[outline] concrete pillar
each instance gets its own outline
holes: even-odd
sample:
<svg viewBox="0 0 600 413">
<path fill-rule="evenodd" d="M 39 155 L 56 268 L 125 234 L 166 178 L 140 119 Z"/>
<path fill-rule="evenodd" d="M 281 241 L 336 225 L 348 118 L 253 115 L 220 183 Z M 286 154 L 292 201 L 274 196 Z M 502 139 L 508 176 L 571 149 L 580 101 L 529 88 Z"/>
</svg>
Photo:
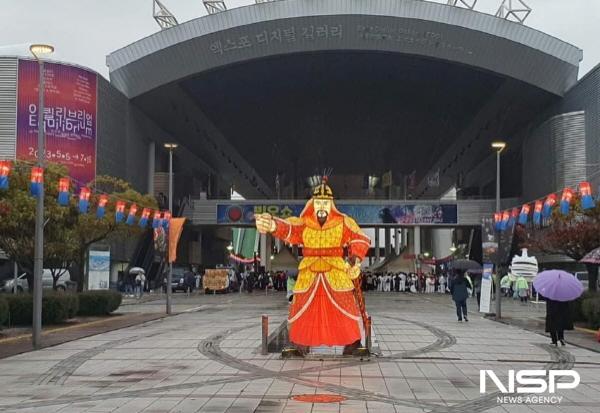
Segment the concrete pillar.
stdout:
<svg viewBox="0 0 600 413">
<path fill-rule="evenodd" d="M 432 251 L 433 255 L 437 258 L 442 258 L 446 257 L 451 254 L 450 249 L 452 245 L 452 229 L 432 229 Z"/>
<path fill-rule="evenodd" d="M 155 142 L 150 142 L 148 146 L 148 172 L 147 193 L 153 196 L 154 194 L 154 189 L 155 167 Z"/>
<path fill-rule="evenodd" d="M 271 259 L 270 259 L 272 248 L 271 249 L 272 244 L 272 240 L 270 234 L 260 234 L 260 249 L 261 265 L 265 267 L 265 271 L 270 271 L 271 267 Z"/>
<path fill-rule="evenodd" d="M 399 255 L 400 253 L 401 247 L 402 241 L 403 243 L 402 236 L 402 230 L 399 228 L 394 228 L 395 242 L 394 246 L 395 250 L 395 255 Z"/>
<path fill-rule="evenodd" d="M 421 252 L 421 230 L 420 226 L 415 226 L 413 229 L 413 245 L 414 251 L 413 251 L 415 255 L 419 255 Z"/>
<path fill-rule="evenodd" d="M 390 257 L 392 248 L 391 247 L 391 228 L 387 227 L 388 228 L 385 228 L 384 236 L 385 242 L 385 257 L 386 259 Z"/>
<path fill-rule="evenodd" d="M 375 264 L 379 263 L 380 261 L 380 232 L 378 227 L 376 227 L 375 230 L 375 242 L 374 246 L 375 250 Z"/>
</svg>

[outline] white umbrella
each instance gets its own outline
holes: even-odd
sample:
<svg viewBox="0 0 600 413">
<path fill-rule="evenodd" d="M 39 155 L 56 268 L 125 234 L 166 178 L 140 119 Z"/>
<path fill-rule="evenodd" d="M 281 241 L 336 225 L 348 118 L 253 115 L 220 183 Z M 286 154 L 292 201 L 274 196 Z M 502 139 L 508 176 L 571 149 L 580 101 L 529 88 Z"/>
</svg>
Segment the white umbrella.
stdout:
<svg viewBox="0 0 600 413">
<path fill-rule="evenodd" d="M 133 267 L 129 270 L 129 274 L 134 275 L 140 274 L 140 273 L 145 275 L 145 271 L 143 268 L 139 267 Z"/>
</svg>

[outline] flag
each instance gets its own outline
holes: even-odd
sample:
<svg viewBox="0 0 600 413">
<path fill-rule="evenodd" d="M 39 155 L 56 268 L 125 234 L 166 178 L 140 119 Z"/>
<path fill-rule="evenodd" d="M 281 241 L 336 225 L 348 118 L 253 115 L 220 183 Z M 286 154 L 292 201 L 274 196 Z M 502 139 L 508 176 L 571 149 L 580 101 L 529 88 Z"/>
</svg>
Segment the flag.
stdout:
<svg viewBox="0 0 600 413">
<path fill-rule="evenodd" d="M 186 218 L 169 218 L 168 238 L 169 250 L 168 262 L 171 263 L 176 260 L 177 252 L 177 247 L 183 228 Z"/>
</svg>

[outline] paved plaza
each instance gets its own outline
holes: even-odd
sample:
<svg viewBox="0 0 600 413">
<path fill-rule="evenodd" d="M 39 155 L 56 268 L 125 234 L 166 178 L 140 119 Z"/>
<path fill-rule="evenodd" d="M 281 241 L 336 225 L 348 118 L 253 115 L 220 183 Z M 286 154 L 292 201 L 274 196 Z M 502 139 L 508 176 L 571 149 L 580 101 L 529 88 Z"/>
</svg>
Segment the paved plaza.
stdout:
<svg viewBox="0 0 600 413">
<path fill-rule="evenodd" d="M 43 412 L 378 412 L 598 412 L 600 404 L 600 353 L 567 344 L 557 348 L 549 345 L 549 339 L 539 334 L 489 320 L 473 312 L 468 323 L 457 323 L 449 296 L 373 293 L 367 294 L 367 306 L 373 318 L 375 355 L 364 361 L 351 358 L 315 358 L 282 360 L 279 354 L 260 355 L 261 313 L 269 314 L 271 331 L 285 320 L 287 305 L 283 294 L 258 294 L 177 297 L 175 307 L 179 315 L 82 339 L 0 360 L 0 411 Z M 499 404 L 495 387 L 488 379 L 488 392 L 480 395 L 479 378 L 481 369 L 492 369 L 504 383 L 509 369 L 574 369 L 581 375 L 581 384 L 574 390 L 560 390 L 554 395 L 562 397 L 560 404 Z M 312 403 L 293 400 L 294 395 L 334 394 L 342 396 L 344 401 L 332 403 Z M 125 311 L 162 311 L 162 300 L 121 307 Z"/>
</svg>

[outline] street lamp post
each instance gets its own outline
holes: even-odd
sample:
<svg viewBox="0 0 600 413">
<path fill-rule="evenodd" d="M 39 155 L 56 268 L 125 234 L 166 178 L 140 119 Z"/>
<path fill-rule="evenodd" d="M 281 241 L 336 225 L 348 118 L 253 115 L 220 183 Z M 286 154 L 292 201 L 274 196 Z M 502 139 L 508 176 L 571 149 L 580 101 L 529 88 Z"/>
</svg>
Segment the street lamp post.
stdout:
<svg viewBox="0 0 600 413">
<path fill-rule="evenodd" d="M 44 184 L 42 180 L 39 186 L 39 190 L 37 197 L 35 220 L 34 255 L 33 304 L 32 333 L 32 344 L 35 349 L 40 348 L 41 344 L 42 312 L 42 284 L 43 262 L 44 224 Z M 30 46 L 30 51 L 38 63 L 39 69 L 38 96 L 38 134 L 37 157 L 37 166 L 44 168 L 45 146 L 44 102 L 45 79 L 44 78 L 44 63 L 40 56 L 54 52 L 54 46 L 43 44 L 34 44 Z"/>
<path fill-rule="evenodd" d="M 164 146 L 169 152 L 169 176 L 168 197 L 169 211 L 173 217 L 173 151 L 179 146 L 174 143 L 165 143 Z M 167 277 L 166 296 L 166 313 L 171 315 L 172 311 L 172 273 L 173 267 L 168 251 L 167 256 L 169 263 L 169 269 Z M 171 241 L 169 237 L 169 245 Z M 170 244 L 169 246 L 169 252 L 170 250 Z"/>
<path fill-rule="evenodd" d="M 500 158 L 501 152 L 506 148 L 506 143 L 498 141 L 492 143 L 492 147 L 496 152 L 496 212 L 500 212 Z M 500 276 L 499 272 L 500 256 L 499 252 L 500 250 L 499 246 L 500 244 L 500 236 L 497 231 L 498 246 L 496 254 L 496 278 L 495 282 L 496 300 L 496 319 L 501 319 L 501 307 Z"/>
</svg>

